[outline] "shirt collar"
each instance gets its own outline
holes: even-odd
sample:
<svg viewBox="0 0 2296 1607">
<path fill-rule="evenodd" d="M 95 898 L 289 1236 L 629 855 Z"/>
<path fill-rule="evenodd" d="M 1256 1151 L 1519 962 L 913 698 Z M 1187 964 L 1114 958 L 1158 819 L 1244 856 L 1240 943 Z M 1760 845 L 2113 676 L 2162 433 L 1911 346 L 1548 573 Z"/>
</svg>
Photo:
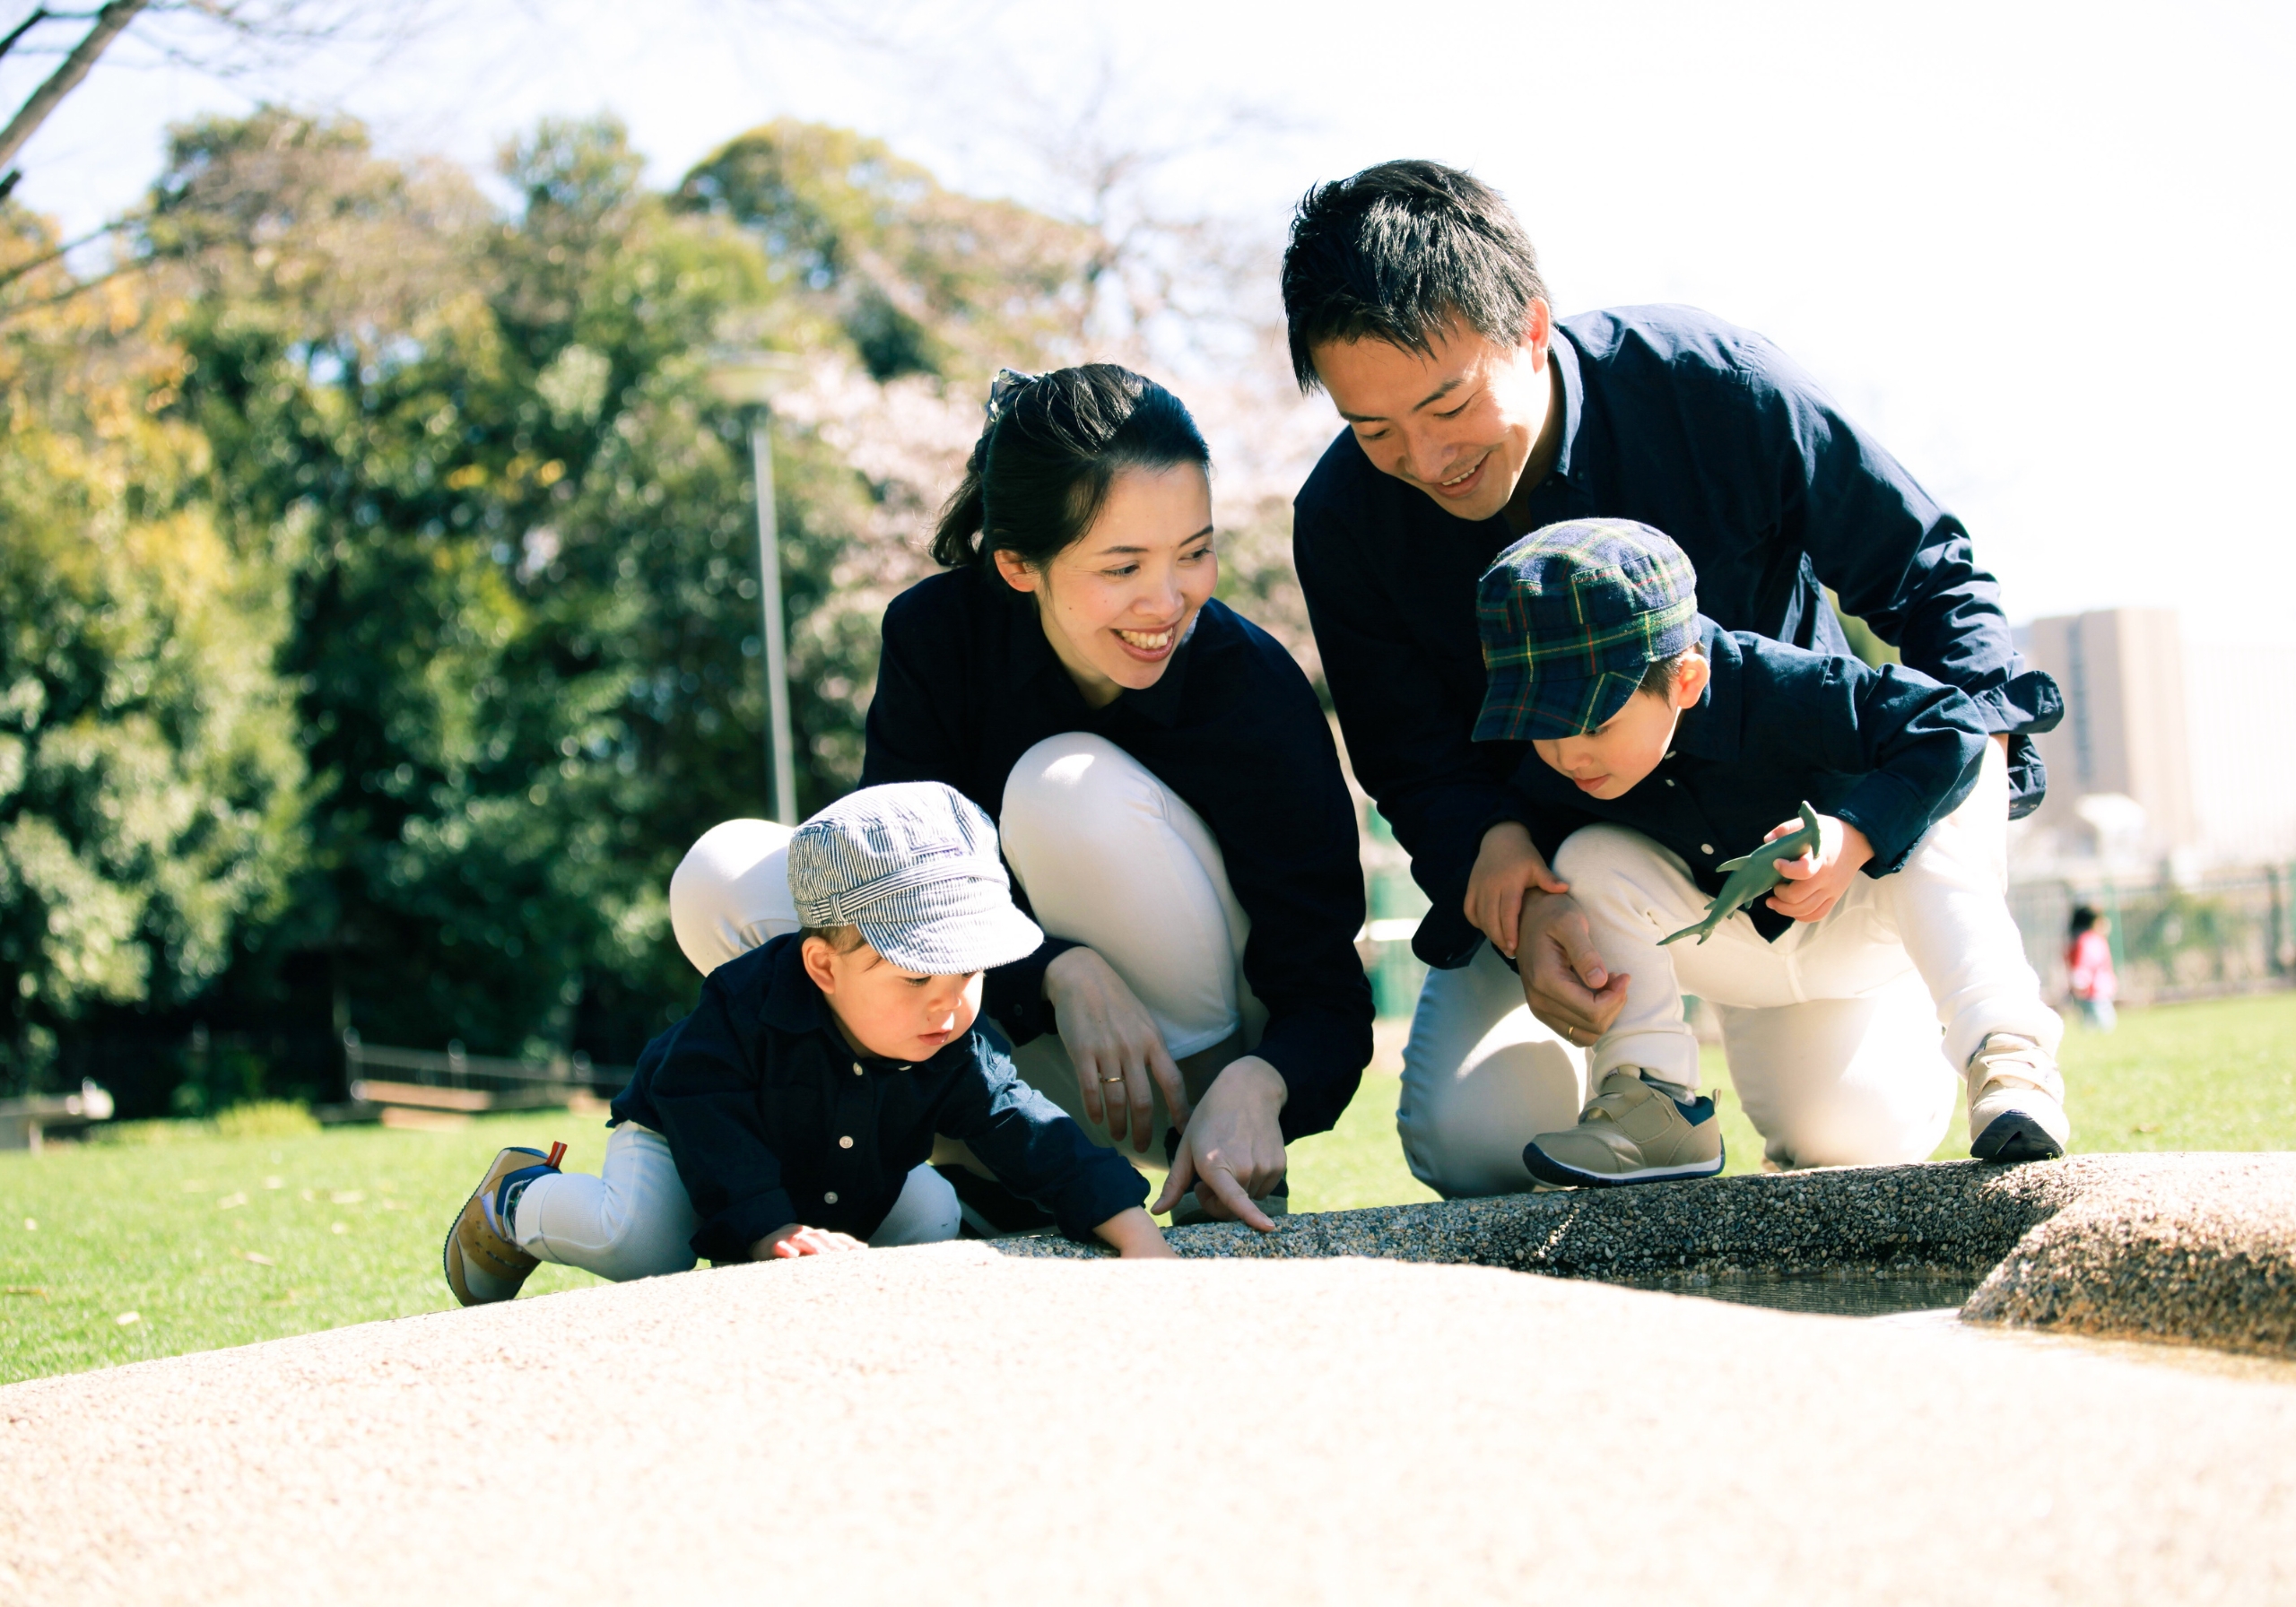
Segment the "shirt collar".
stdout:
<svg viewBox="0 0 2296 1607">
<path fill-rule="evenodd" d="M 1552 473 L 1570 479 L 1575 461 L 1575 447 L 1585 409 L 1585 390 L 1578 353 L 1559 324 L 1554 326 L 1549 344 L 1550 359 L 1555 365 L 1561 378 L 1563 415 L 1560 449 Z"/>
<path fill-rule="evenodd" d="M 1671 750 L 1709 761 L 1727 762 L 1735 760 L 1740 747 L 1743 663 L 1735 639 L 1713 621 L 1700 614 L 1701 645 L 1710 669 L 1708 684 L 1698 704 L 1682 712 Z"/>
</svg>

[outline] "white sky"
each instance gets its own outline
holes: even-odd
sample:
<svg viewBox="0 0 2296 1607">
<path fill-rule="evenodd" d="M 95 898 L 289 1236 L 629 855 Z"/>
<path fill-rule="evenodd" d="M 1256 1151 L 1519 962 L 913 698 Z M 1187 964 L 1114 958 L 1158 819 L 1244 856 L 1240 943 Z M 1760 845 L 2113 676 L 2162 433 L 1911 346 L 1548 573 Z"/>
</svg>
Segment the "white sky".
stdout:
<svg viewBox="0 0 2296 1607">
<path fill-rule="evenodd" d="M 23 197 L 80 231 L 135 200 L 152 176 L 166 122 L 259 94 L 364 115 L 392 151 L 436 151 L 483 167 L 498 143 L 546 113 L 618 112 L 665 183 L 735 132 L 788 114 L 878 133 L 961 187 L 1041 200 L 1047 180 L 1006 136 L 1113 72 L 1112 121 L 1161 141 L 1247 102 L 1283 126 L 1230 133 L 1172 178 L 1222 209 L 1280 222 L 1306 185 L 1397 154 L 1465 163 L 1508 192 L 1542 250 L 1561 312 L 1648 300 L 1691 302 L 1768 334 L 1804 363 L 1970 525 L 2015 618 L 2121 604 L 2180 606 L 2192 630 L 2220 612 L 2276 625 L 2296 597 L 2296 535 L 2286 497 L 2296 327 L 2284 305 L 2296 194 L 2296 26 L 2286 5 L 1653 4 L 1382 5 L 1170 0 L 1152 8 L 1079 6 L 1074 0 L 924 0 L 887 42 L 857 41 L 769 0 L 484 0 L 444 9 L 430 31 L 381 60 L 351 50 L 234 83 L 159 65 L 130 38 L 24 152 Z M 0 69 L 11 106 L 40 63 Z"/>
</svg>

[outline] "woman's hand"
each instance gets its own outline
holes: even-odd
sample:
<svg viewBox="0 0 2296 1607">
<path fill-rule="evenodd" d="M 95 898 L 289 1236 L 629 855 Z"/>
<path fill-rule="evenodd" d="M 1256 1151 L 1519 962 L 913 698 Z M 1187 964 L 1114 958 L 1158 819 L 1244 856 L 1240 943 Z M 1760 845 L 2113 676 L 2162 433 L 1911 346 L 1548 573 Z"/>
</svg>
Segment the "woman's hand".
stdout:
<svg viewBox="0 0 2296 1607">
<path fill-rule="evenodd" d="M 1522 910 L 1526 896 L 1534 892 L 1567 894 L 1569 885 L 1555 877 L 1522 823 L 1502 821 L 1486 830 L 1470 877 L 1463 907 L 1466 917 L 1509 960 L 1517 957 Z"/>
<path fill-rule="evenodd" d="M 1097 1236 L 1117 1250 L 1122 1259 L 1176 1258 L 1176 1255 L 1146 1210 L 1135 1206 L 1098 1225 L 1094 1230 Z"/>
<path fill-rule="evenodd" d="M 1178 1070 L 1152 1017 L 1112 968 L 1093 951 L 1082 947 L 1064 951 L 1047 966 L 1043 992 L 1054 1007 L 1058 1033 L 1074 1067 L 1085 1111 L 1094 1122 L 1104 1122 L 1113 1142 L 1121 1146 L 1129 1133 L 1135 1152 L 1147 1153 L 1153 1139 L 1153 1089 L 1161 1086 L 1174 1125 L 1184 1127 L 1190 1120 L 1188 1101 Z"/>
<path fill-rule="evenodd" d="M 1256 1055 L 1245 1055 L 1230 1064 L 1214 1081 L 1185 1128 L 1162 1193 L 1149 1209 L 1155 1213 L 1169 1212 L 1193 1184 L 1205 1214 L 1219 1220 L 1239 1220 L 1260 1232 L 1274 1232 L 1274 1223 L 1253 1201 L 1268 1194 L 1285 1175 L 1285 1155 L 1278 1118 L 1289 1090 L 1275 1066 Z"/>
<path fill-rule="evenodd" d="M 1787 881 L 1766 900 L 1770 908 L 1800 922 L 1816 922 L 1829 913 L 1852 884 L 1852 879 L 1874 856 L 1869 841 L 1857 827 L 1831 815 L 1819 815 L 1820 840 L 1818 847 L 1792 860 L 1779 862 L 1777 869 Z M 1801 828 L 1798 821 L 1788 821 L 1773 829 L 1763 840 L 1770 841 Z"/>
<path fill-rule="evenodd" d="M 866 1243 L 842 1233 L 792 1222 L 757 1240 L 749 1249 L 752 1261 L 799 1258 L 804 1256 L 867 1249 Z"/>
</svg>

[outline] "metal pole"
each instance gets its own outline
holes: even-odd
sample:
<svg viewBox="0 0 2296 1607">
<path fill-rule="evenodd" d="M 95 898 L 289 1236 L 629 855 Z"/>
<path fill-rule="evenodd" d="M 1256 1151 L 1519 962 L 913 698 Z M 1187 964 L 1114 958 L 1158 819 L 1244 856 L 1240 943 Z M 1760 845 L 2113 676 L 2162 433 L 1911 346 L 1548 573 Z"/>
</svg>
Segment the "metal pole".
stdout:
<svg viewBox="0 0 2296 1607">
<path fill-rule="evenodd" d="M 783 605 L 773 482 L 769 409 L 760 406 L 752 415 L 751 441 L 758 522 L 765 685 L 769 715 L 768 760 L 775 821 L 794 827 L 798 821 L 796 804 L 794 752 L 787 680 Z"/>
</svg>

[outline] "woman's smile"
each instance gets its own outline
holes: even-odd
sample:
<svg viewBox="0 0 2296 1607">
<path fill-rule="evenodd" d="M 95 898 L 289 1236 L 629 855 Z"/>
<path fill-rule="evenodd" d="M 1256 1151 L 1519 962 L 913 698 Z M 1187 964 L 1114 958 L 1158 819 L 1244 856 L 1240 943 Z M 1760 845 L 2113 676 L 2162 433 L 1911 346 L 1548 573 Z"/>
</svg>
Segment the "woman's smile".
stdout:
<svg viewBox="0 0 2296 1607">
<path fill-rule="evenodd" d="M 1148 630 L 1112 627 L 1111 630 L 1129 656 L 1143 662 L 1161 662 L 1170 655 L 1178 636 L 1178 622 Z"/>
</svg>

